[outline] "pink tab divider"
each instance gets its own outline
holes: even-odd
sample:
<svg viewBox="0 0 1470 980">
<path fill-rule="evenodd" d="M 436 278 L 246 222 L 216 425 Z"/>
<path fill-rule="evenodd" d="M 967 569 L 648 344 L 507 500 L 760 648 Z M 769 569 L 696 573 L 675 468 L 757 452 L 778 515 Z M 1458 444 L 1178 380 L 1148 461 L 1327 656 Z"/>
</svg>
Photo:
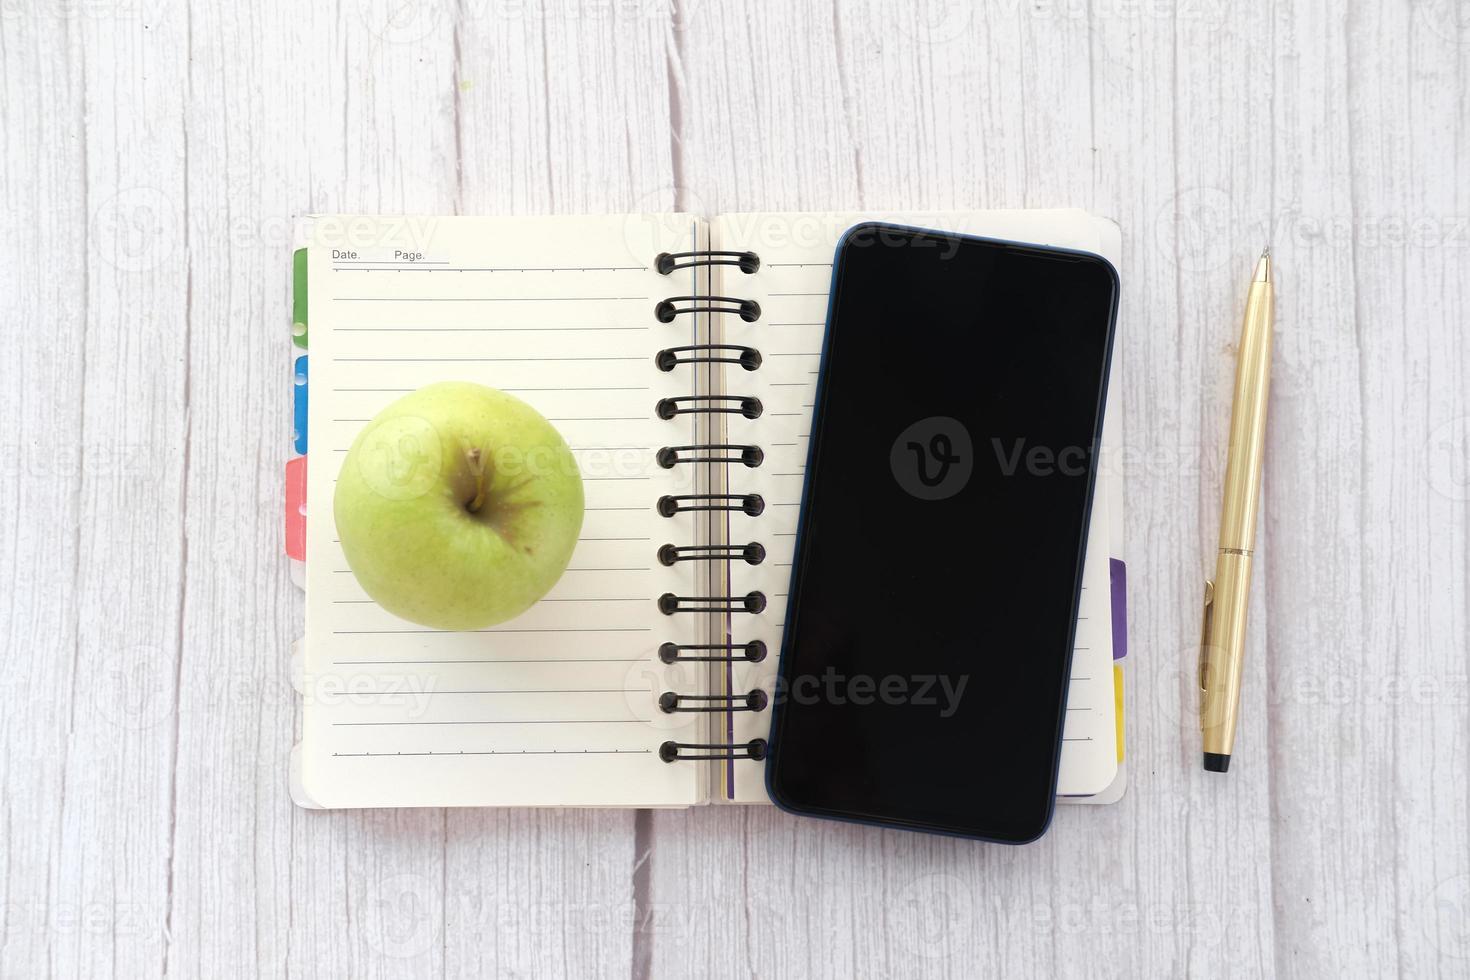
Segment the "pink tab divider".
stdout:
<svg viewBox="0 0 1470 980">
<path fill-rule="evenodd" d="M 285 551 L 290 558 L 300 561 L 305 560 L 306 522 L 306 501 L 307 457 L 303 455 L 289 460 L 286 465 L 285 508 Z"/>
</svg>

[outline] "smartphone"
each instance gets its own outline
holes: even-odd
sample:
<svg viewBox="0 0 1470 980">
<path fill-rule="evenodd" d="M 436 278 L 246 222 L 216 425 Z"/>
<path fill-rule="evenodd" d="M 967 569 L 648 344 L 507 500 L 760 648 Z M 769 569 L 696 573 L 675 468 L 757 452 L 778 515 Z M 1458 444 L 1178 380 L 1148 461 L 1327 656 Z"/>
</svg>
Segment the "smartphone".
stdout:
<svg viewBox="0 0 1470 980">
<path fill-rule="evenodd" d="M 795 813 L 1011 843 L 1026 843 L 1044 834 L 1053 812 L 1085 548 L 1118 299 L 1118 276 L 1107 260 L 1089 253 L 868 222 L 846 231 L 837 248 L 773 713 L 766 787 L 775 804 Z"/>
</svg>

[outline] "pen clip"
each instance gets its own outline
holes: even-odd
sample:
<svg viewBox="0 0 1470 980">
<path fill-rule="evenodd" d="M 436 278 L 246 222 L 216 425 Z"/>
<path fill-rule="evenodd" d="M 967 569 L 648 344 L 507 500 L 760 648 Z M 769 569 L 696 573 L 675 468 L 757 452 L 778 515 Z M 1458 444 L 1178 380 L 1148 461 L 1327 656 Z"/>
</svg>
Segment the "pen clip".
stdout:
<svg viewBox="0 0 1470 980">
<path fill-rule="evenodd" d="M 1205 585 L 1197 677 L 1197 681 L 1200 693 L 1200 720 L 1203 727 L 1208 697 L 1207 677 L 1208 663 L 1208 646 L 1213 615 L 1214 589 L 1214 580 L 1206 580 Z"/>
</svg>

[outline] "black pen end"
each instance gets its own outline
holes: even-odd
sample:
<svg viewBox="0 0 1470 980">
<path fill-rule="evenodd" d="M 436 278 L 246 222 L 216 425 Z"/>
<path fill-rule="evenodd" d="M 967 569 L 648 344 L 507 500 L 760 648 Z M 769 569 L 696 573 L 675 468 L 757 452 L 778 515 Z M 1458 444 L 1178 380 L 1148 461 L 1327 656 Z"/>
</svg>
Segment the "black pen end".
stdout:
<svg viewBox="0 0 1470 980">
<path fill-rule="evenodd" d="M 1224 754 L 1205 752 L 1203 754 L 1204 768 L 1206 771 L 1223 773 L 1228 772 L 1231 756 L 1228 754 Z"/>
</svg>

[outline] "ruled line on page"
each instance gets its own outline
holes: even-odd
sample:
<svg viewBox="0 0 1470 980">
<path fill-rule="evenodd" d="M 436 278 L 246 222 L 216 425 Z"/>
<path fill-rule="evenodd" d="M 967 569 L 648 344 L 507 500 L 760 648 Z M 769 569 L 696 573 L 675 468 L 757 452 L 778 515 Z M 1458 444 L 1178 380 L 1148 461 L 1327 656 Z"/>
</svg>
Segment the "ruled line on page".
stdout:
<svg viewBox="0 0 1470 980">
<path fill-rule="evenodd" d="M 650 566 L 631 566 L 629 567 L 569 567 L 564 570 L 567 572 L 643 572 L 652 570 Z"/>
<path fill-rule="evenodd" d="M 590 387 L 576 386 L 546 387 L 510 387 L 499 389 L 508 392 L 594 392 L 617 391 L 651 391 L 651 386 L 639 386 Z"/>
<path fill-rule="evenodd" d="M 574 756 L 616 754 L 650 754 L 652 749 L 608 749 L 534 750 L 523 749 L 519 750 L 465 750 L 390 752 L 334 752 L 332 757 L 343 758 L 380 758 L 442 756 L 488 756 L 505 755 L 510 756 L 533 755 Z"/>
<path fill-rule="evenodd" d="M 539 601 L 550 602 L 654 602 L 654 598 L 649 596 L 641 597 L 544 597 Z"/>
<path fill-rule="evenodd" d="M 652 719 L 646 718 L 633 718 L 629 719 L 538 719 L 516 720 L 495 719 L 491 720 L 411 720 L 365 721 L 352 722 L 336 721 L 332 722 L 332 727 L 406 727 L 496 725 L 550 725 L 573 724 L 648 724 Z"/>
<path fill-rule="evenodd" d="M 648 510 L 648 507 L 588 507 L 587 510 Z M 595 448 L 584 447 L 577 450 L 572 450 L 572 453 L 595 453 Z M 603 453 L 628 453 L 629 450 L 623 450 L 623 448 L 609 448 L 609 450 L 603 450 Z M 645 447 L 640 444 L 637 450 L 646 453 L 653 453 L 653 447 Z M 349 447 L 334 448 L 331 453 L 347 453 Z M 338 480 L 332 480 L 335 484 Z"/>
<path fill-rule="evenodd" d="M 530 392 L 579 392 L 634 391 L 651 391 L 651 386 L 586 387 L 578 386 L 557 386 L 555 387 L 506 387 L 498 389 L 507 393 Z M 330 390 L 336 393 L 409 393 L 418 389 L 412 388 L 341 387 L 335 387 Z"/>
<path fill-rule="evenodd" d="M 551 296 L 549 297 L 331 297 L 332 302 L 580 302 L 653 301 L 650 296 Z"/>
<path fill-rule="evenodd" d="M 646 694 L 647 690 L 621 688 L 613 689 L 585 689 L 565 688 L 563 689 L 535 689 L 531 690 L 509 689 L 496 689 L 449 691 L 434 690 L 430 691 L 366 691 L 362 693 L 378 697 L 425 697 L 429 698 L 450 695 L 520 695 L 571 694 L 627 694 L 631 693 Z"/>
<path fill-rule="evenodd" d="M 544 597 L 538 601 L 549 602 L 652 602 L 656 600 L 651 596 L 633 597 Z M 362 599 L 335 599 L 331 600 L 332 605 L 355 604 L 376 604 L 376 600 L 368 598 Z"/>
<path fill-rule="evenodd" d="M 441 327 L 429 326 L 407 327 L 344 327 L 336 328 L 341 332 L 362 333 L 366 332 L 381 333 L 397 332 L 404 333 L 428 333 L 451 332 L 477 333 L 522 332 L 600 332 L 623 331 L 645 331 L 653 329 L 651 325 L 635 326 L 617 326 L 595 325 L 594 326 L 544 327 Z"/>
<path fill-rule="evenodd" d="M 476 267 L 436 268 L 449 265 L 447 261 L 422 261 L 393 265 L 390 260 L 338 260 L 333 271 L 415 271 L 438 272 L 515 272 L 519 273 L 542 272 L 573 272 L 648 271 L 647 266 L 565 267 Z M 367 265 L 382 266 L 382 268 L 362 268 Z M 435 266 L 435 268 L 421 268 L 424 266 Z"/>
<path fill-rule="evenodd" d="M 349 357 L 333 356 L 332 361 L 339 363 L 438 363 L 451 362 L 455 363 L 470 362 L 531 362 L 548 363 L 571 362 L 641 362 L 648 359 L 641 356 L 624 356 L 536 357 L 502 357 L 468 356 L 461 355 L 451 357 L 367 356 Z"/>
<path fill-rule="evenodd" d="M 500 664 L 540 664 L 563 663 L 631 663 L 649 660 L 649 655 L 631 658 L 552 658 L 506 659 L 495 658 L 481 659 L 404 659 L 382 660 L 332 660 L 333 666 L 376 666 L 409 664 L 414 665 Z"/>
<path fill-rule="evenodd" d="M 585 628 L 555 627 L 554 628 L 522 629 L 487 628 L 471 630 L 449 631 L 430 628 L 416 629 L 368 629 L 332 630 L 333 635 L 372 635 L 423 634 L 453 637 L 465 633 L 497 633 L 520 634 L 565 633 L 653 632 L 652 628 L 624 627 L 591 627 Z"/>
</svg>

